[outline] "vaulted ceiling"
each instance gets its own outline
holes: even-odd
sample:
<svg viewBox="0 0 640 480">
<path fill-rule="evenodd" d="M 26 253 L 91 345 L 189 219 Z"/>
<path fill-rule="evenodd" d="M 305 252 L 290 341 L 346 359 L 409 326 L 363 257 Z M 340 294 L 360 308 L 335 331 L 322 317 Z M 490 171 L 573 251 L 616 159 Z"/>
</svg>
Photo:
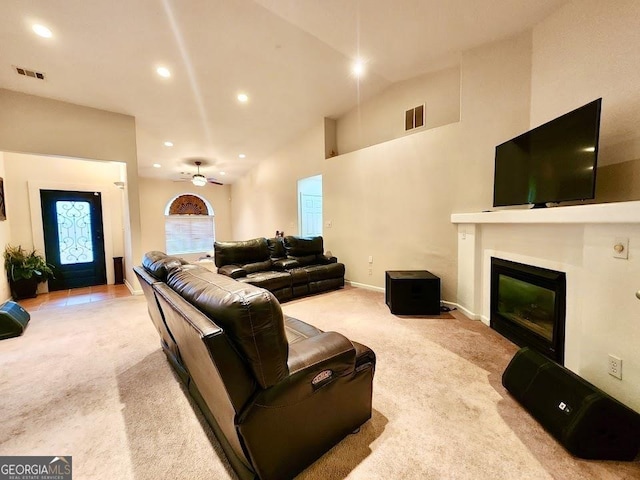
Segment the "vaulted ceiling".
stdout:
<svg viewBox="0 0 640 480">
<path fill-rule="evenodd" d="M 0 17 L 0 87 L 135 116 L 140 176 L 177 179 L 181 172 L 195 173 L 195 160 L 203 161 L 202 174 L 231 184 L 258 162 L 324 118 L 339 116 L 393 83 L 457 64 L 462 51 L 524 31 L 561 6 L 565 0 L 196 0 L 43 0 L 39 1 L 3 0 Z M 18 74 L 15 66 L 44 73 L 44 81 Z M 350 70 L 355 59 L 363 60 L 366 72 L 358 79 Z M 51 29 L 51 38 L 38 37 L 31 27 L 38 23 Z M 166 67 L 171 75 L 166 78 L 157 74 L 157 67 Z M 237 97 L 242 92 L 249 97 L 243 104 Z"/>
</svg>

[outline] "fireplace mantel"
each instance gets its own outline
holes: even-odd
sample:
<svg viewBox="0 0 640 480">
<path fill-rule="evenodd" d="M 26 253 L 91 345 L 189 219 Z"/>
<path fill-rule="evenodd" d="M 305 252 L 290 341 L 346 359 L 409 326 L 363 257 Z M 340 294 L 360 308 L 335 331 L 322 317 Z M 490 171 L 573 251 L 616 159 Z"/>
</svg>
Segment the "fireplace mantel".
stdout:
<svg viewBox="0 0 640 480">
<path fill-rule="evenodd" d="M 566 299 L 565 366 L 613 396 L 640 411 L 640 369 L 627 368 L 621 381 L 607 374 L 607 358 L 611 353 L 633 365 L 640 364 L 637 346 L 640 339 L 639 319 L 640 304 L 635 294 L 640 287 L 640 201 L 553 207 L 541 209 L 503 209 L 491 212 L 457 213 L 451 215 L 451 222 L 456 225 L 458 242 L 457 305 L 465 314 L 490 325 L 491 257 L 566 273 Z M 621 242 L 628 245 L 626 257 L 621 259 L 614 248 Z"/>
<path fill-rule="evenodd" d="M 640 223 L 640 201 L 623 202 L 592 204 L 531 209 L 509 209 L 472 213 L 455 213 L 451 215 L 451 222 L 455 224 L 489 224 L 512 223 L 560 223 L 564 224 L 569 223 Z"/>
</svg>

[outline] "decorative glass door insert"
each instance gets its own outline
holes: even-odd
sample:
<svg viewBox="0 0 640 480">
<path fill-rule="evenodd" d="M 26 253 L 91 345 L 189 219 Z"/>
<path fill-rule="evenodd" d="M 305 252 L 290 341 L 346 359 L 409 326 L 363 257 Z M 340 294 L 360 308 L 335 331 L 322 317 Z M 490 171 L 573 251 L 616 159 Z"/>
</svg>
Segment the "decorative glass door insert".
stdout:
<svg viewBox="0 0 640 480">
<path fill-rule="evenodd" d="M 58 224 L 58 228 L 60 263 L 66 265 L 81 263 L 93 262 L 94 256 L 92 237 L 91 211 L 89 202 L 81 201 L 56 201 L 56 212 Z"/>
</svg>

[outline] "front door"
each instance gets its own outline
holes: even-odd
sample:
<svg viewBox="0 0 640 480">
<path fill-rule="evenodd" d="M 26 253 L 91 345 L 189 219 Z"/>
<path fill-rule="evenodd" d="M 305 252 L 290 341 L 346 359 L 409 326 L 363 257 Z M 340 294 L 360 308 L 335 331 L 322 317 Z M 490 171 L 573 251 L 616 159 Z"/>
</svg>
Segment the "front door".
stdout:
<svg viewBox="0 0 640 480">
<path fill-rule="evenodd" d="M 55 279 L 49 280 L 49 291 L 106 284 L 106 275 L 101 200 L 100 192 L 85 192 L 46 190 L 40 190 L 41 197 L 46 259 L 54 268 Z"/>
</svg>

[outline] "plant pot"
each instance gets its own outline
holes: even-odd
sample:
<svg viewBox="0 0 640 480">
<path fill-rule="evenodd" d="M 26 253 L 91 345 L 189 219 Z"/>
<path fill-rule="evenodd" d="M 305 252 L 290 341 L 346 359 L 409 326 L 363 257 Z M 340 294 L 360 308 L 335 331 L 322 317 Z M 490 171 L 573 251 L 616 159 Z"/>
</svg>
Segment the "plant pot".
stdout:
<svg viewBox="0 0 640 480">
<path fill-rule="evenodd" d="M 10 286 L 12 297 L 16 300 L 29 298 L 33 298 L 37 296 L 38 279 L 35 277 L 28 279 L 22 279 L 14 281 L 10 281 Z"/>
</svg>

